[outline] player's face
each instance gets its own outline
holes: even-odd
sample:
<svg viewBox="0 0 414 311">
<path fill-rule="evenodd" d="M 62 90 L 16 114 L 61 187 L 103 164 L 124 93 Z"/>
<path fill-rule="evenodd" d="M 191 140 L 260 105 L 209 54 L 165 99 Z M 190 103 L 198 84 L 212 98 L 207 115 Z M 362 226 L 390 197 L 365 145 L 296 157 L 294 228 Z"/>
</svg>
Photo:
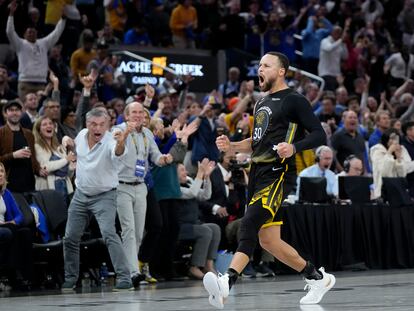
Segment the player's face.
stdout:
<svg viewBox="0 0 414 311">
<path fill-rule="evenodd" d="M 285 71 L 281 66 L 278 57 L 270 54 L 265 54 L 262 58 L 259 64 L 258 74 L 259 80 L 259 86 L 261 90 L 265 92 L 270 90 L 276 83 L 279 79 L 283 79 Z"/>
</svg>

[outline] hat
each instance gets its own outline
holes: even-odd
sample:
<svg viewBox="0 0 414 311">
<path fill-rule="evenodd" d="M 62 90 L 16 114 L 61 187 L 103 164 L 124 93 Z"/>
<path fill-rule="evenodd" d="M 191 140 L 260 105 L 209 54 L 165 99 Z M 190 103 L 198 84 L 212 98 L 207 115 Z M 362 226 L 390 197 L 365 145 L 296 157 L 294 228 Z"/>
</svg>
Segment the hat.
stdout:
<svg viewBox="0 0 414 311">
<path fill-rule="evenodd" d="M 238 103 L 239 103 L 240 99 L 239 97 L 235 97 L 231 98 L 228 102 L 228 106 L 227 106 L 229 111 L 233 111 Z"/>
<path fill-rule="evenodd" d="M 23 108 L 23 107 L 20 101 L 18 100 L 11 100 L 7 102 L 3 107 L 3 111 L 5 111 L 9 109 L 9 108 L 14 106 L 15 107 L 19 108 L 21 111 Z"/>
</svg>

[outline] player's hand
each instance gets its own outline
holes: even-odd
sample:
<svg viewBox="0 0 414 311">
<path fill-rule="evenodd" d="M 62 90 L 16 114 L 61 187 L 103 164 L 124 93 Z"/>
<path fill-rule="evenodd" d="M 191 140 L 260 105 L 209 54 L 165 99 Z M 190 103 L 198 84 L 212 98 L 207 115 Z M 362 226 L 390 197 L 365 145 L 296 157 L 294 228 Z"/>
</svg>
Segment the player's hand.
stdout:
<svg viewBox="0 0 414 311">
<path fill-rule="evenodd" d="M 294 146 L 285 142 L 281 142 L 283 143 L 279 143 L 276 147 L 276 150 L 280 158 L 288 158 L 294 155 Z"/>
<path fill-rule="evenodd" d="M 216 142 L 217 147 L 220 151 L 224 152 L 228 152 L 230 149 L 230 142 L 229 138 L 225 135 L 220 135 L 222 136 L 217 137 Z"/>
</svg>

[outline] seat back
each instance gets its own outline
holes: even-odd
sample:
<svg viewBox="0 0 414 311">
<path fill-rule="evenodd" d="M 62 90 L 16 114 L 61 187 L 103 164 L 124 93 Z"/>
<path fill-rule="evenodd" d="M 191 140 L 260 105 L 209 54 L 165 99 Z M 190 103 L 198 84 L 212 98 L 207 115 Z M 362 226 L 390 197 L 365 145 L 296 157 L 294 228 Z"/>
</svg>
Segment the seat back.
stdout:
<svg viewBox="0 0 414 311">
<path fill-rule="evenodd" d="M 31 210 L 30 206 L 25 197 L 22 193 L 13 192 L 12 194 L 19 208 L 23 215 L 24 221 L 22 225 L 22 226 L 26 227 L 35 228 L 35 221 L 34 216 Z"/>
<path fill-rule="evenodd" d="M 60 192 L 53 190 L 42 190 L 33 194 L 33 202 L 39 206 L 42 210 L 45 215 L 50 233 L 55 237 L 58 235 L 62 235 L 63 236 L 67 219 L 68 209 L 65 201 L 63 196 Z"/>
<path fill-rule="evenodd" d="M 382 194 L 382 198 L 392 207 L 398 207 L 405 206 L 414 204 L 410 197 L 408 187 L 408 183 L 406 178 L 398 177 L 383 177 Z"/>
</svg>

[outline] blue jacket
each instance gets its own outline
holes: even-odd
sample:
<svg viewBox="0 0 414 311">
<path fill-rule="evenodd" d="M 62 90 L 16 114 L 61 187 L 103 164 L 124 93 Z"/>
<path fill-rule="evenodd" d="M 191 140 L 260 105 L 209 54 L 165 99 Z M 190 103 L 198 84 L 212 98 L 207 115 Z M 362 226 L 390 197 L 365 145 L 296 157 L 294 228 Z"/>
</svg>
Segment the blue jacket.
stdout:
<svg viewBox="0 0 414 311">
<path fill-rule="evenodd" d="M 307 27 L 301 32 L 302 37 L 302 46 L 303 58 L 306 59 L 312 58 L 315 59 L 319 59 L 320 45 L 322 40 L 330 34 L 332 30 L 333 26 L 330 21 L 324 18 L 322 20 L 324 24 L 325 28 L 320 28 L 315 31 L 314 28 L 314 22 L 311 16 L 308 19 Z"/>
<path fill-rule="evenodd" d="M 5 217 L 5 221 L 10 221 L 14 220 L 17 226 L 22 224 L 24 220 L 23 215 L 14 198 L 10 191 L 6 189 L 2 195 L 3 199 L 5 203 L 6 209 Z"/>
<path fill-rule="evenodd" d="M 377 127 L 372 133 L 369 138 L 368 143 L 369 141 L 369 148 L 370 148 L 375 145 L 381 142 L 382 133 Z"/>
<path fill-rule="evenodd" d="M 199 127 L 197 131 L 193 134 L 192 147 L 192 163 L 195 164 L 205 158 L 207 158 L 211 161 L 219 162 L 218 161 L 220 154 L 215 142 L 216 141 L 217 133 L 216 127 L 212 129 L 209 122 L 206 118 L 201 118 L 201 122 Z"/>
</svg>

